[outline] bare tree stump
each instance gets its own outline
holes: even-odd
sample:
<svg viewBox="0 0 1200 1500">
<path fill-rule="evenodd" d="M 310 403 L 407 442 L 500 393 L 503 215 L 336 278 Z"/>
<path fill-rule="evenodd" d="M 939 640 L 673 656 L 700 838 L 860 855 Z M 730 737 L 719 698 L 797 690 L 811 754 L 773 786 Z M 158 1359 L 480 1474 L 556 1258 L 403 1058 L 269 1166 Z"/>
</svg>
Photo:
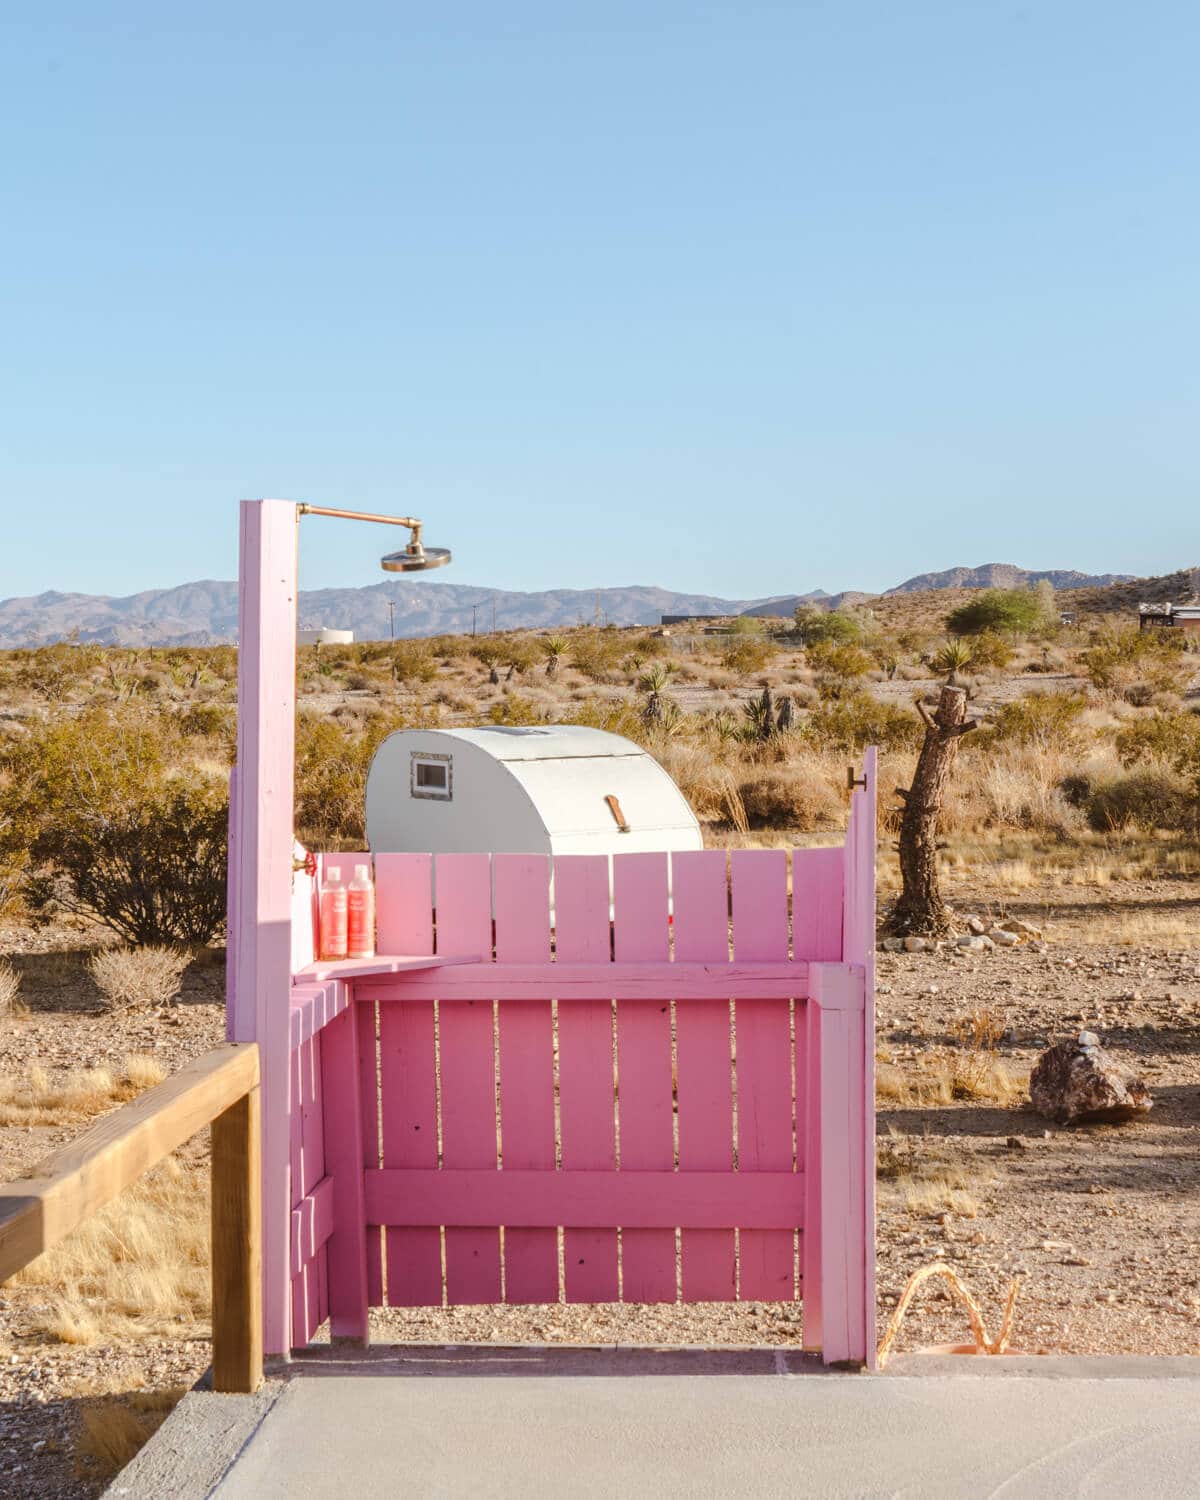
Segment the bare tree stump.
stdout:
<svg viewBox="0 0 1200 1500">
<path fill-rule="evenodd" d="M 926 734 L 910 790 L 897 789 L 904 802 L 899 851 L 903 888 L 890 924 L 897 935 L 940 936 L 950 930 L 949 914 L 939 891 L 937 859 L 937 824 L 946 788 L 962 735 L 976 727 L 976 721 L 967 719 L 967 694 L 964 688 L 949 684 L 943 685 L 937 710 L 933 714 L 923 702 L 916 705 L 926 726 Z"/>
</svg>

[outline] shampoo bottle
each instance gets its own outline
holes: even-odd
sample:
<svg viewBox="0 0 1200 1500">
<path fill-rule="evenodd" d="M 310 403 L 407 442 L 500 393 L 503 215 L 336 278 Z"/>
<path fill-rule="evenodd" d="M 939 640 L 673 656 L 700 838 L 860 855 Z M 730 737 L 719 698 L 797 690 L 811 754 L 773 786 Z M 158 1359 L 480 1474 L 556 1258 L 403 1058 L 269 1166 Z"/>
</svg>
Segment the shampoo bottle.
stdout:
<svg viewBox="0 0 1200 1500">
<path fill-rule="evenodd" d="M 369 864 L 355 865 L 354 877 L 348 888 L 348 933 L 346 953 L 349 958 L 372 958 L 375 953 L 375 893 Z"/>
<path fill-rule="evenodd" d="M 347 955 L 348 921 L 348 891 L 342 882 L 341 873 L 337 868 L 328 871 L 322 883 L 319 916 L 320 958 L 326 961 L 346 959 Z"/>
</svg>

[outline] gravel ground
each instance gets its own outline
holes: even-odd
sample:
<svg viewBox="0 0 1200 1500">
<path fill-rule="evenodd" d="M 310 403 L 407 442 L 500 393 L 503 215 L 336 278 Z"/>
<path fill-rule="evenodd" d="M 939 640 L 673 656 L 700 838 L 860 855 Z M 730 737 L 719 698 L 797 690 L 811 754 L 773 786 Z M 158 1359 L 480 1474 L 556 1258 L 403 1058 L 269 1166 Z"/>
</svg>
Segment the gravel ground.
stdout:
<svg viewBox="0 0 1200 1500">
<path fill-rule="evenodd" d="M 1026 947 L 985 955 L 879 954 L 878 1044 L 880 1057 L 909 1072 L 948 1042 L 951 1021 L 973 1008 L 986 1007 L 1005 1023 L 1001 1055 L 1017 1069 L 1029 1069 L 1046 1043 L 1087 1025 L 1149 1080 L 1156 1104 L 1148 1119 L 1124 1126 L 1059 1129 L 1020 1106 L 971 1101 L 933 1108 L 884 1104 L 878 1122 L 889 1153 L 920 1171 L 943 1164 L 959 1172 L 964 1212 L 907 1205 L 909 1175 L 880 1182 L 879 1281 L 882 1324 L 911 1270 L 941 1255 L 981 1299 L 986 1322 L 994 1329 L 1010 1278 L 1023 1277 L 1013 1347 L 1047 1353 L 1197 1354 L 1200 1348 L 1200 1098 L 1200 952 L 1173 953 L 1106 940 L 1120 913 L 1184 913 L 1200 906 L 1196 883 L 1159 881 L 1038 891 L 1007 910 L 1047 925 L 1045 952 Z M 106 1392 L 190 1386 L 208 1364 L 207 1329 L 189 1325 L 176 1337 L 78 1347 L 53 1343 L 37 1332 L 39 1288 L 0 1288 L 0 1500 L 53 1496 L 84 1500 L 102 1488 L 97 1472 L 78 1461 L 73 1448 L 84 1412 Z M 169 1072 L 218 1042 L 223 1034 L 223 969 L 217 953 L 191 967 L 179 1005 L 158 1014 L 106 1016 L 82 969 L 84 939 L 0 927 L 0 951 L 22 969 L 29 1014 L 0 1028 L 0 1073 L 21 1074 L 35 1061 L 53 1071 L 104 1064 L 118 1071 L 126 1053 L 151 1052 Z M 565 1306 L 376 1312 L 372 1332 L 383 1341 L 728 1345 L 799 1343 L 801 1311 L 789 1305 L 753 1304 L 642 1308 Z M 961 1312 L 936 1288 L 921 1294 L 899 1341 L 903 1348 L 962 1342 L 967 1328 Z M 0 1127 L 0 1172 L 13 1177 L 81 1129 L 75 1121 L 59 1127 Z M 964 885 L 954 892 L 960 908 L 985 902 L 996 893 Z M 206 1168 L 207 1143 L 200 1137 L 184 1159 L 198 1174 Z"/>
</svg>

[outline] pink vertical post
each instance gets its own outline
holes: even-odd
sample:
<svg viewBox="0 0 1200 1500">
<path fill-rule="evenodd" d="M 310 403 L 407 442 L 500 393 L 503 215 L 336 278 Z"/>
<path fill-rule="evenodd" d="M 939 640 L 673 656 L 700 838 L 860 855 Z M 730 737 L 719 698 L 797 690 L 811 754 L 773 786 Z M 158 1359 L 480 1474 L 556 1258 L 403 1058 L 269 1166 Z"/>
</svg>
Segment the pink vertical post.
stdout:
<svg viewBox="0 0 1200 1500">
<path fill-rule="evenodd" d="M 554 1172 L 556 1158 L 553 1019 L 550 999 L 501 1000 L 498 1007 L 501 1137 L 504 1168 Z M 499 854 L 493 857 L 496 963 L 550 963 L 549 857 L 545 854 Z M 505 1301 L 511 1304 L 556 1303 L 559 1292 L 558 1236 L 556 1228 L 509 1226 L 504 1231 Z"/>
<path fill-rule="evenodd" d="M 297 507 L 286 500 L 260 500 L 241 503 L 239 602 L 238 721 L 236 794 L 231 803 L 230 858 L 232 873 L 228 916 L 231 974 L 227 990 L 227 1034 L 233 1041 L 257 1040 L 260 1051 L 262 1119 L 263 1351 L 270 1356 L 288 1353 L 290 1333 L 289 1028 L 291 949 L 296 599 L 297 583 Z"/>
<path fill-rule="evenodd" d="M 865 1138 L 873 1128 L 874 1112 L 864 1107 L 864 1030 L 866 982 L 862 966 L 817 964 L 810 967 L 811 1010 L 820 1012 L 815 1048 L 810 1041 L 810 1059 L 819 1058 L 819 1225 L 805 1231 L 819 1234 L 822 1357 L 826 1364 L 845 1362 L 870 1363 L 873 1358 L 874 1307 L 868 1312 L 865 1293 L 870 1254 L 874 1241 L 873 1201 L 863 1169 L 868 1155 Z"/>
<path fill-rule="evenodd" d="M 868 1367 L 875 1368 L 877 1337 L 876 1239 L 875 1014 L 876 873 L 878 751 L 869 746 L 863 757 L 863 788 L 854 792 L 848 839 L 848 867 L 845 906 L 844 962 L 862 967 L 864 979 L 861 1092 L 864 1127 L 862 1142 L 864 1197 L 864 1266 L 861 1287 Z"/>
</svg>

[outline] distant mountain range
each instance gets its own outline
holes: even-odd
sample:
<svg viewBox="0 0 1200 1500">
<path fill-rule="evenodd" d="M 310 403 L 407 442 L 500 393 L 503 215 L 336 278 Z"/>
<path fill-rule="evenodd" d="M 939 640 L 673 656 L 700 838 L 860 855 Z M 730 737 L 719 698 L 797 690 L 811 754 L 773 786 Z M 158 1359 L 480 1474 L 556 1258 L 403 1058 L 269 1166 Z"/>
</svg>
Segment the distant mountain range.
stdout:
<svg viewBox="0 0 1200 1500">
<path fill-rule="evenodd" d="M 829 608 L 874 597 L 851 591 L 833 595 L 818 589 L 806 594 L 747 600 L 677 592 L 650 586 L 532 592 L 516 592 L 438 582 L 395 579 L 357 588 L 317 590 L 300 594 L 299 623 L 302 628 L 325 626 L 352 629 L 358 639 L 387 639 L 393 628 L 396 637 L 518 628 L 559 628 L 598 621 L 620 625 L 657 624 L 662 614 L 789 616 L 803 603 Z M 119 598 L 49 591 L 38 596 L 0 600 L 0 649 L 78 637 L 81 642 L 126 646 L 218 644 L 237 639 L 237 587 L 233 582 L 203 581 Z M 1070 571 L 1031 572 L 1006 564 L 988 564 L 975 569 L 957 568 L 908 579 L 889 594 L 949 588 L 1019 587 L 1047 579 L 1057 588 L 1101 587 L 1130 580 L 1131 575 L 1091 575 Z"/>
<path fill-rule="evenodd" d="M 1107 586 L 1131 581 L 1134 575 L 1120 574 L 1091 575 L 1071 570 L 1029 571 L 1010 564 L 990 563 L 973 568 L 960 567 L 915 576 L 887 591 L 888 595 L 956 588 L 995 588 L 1010 589 L 1028 587 L 1048 580 L 1056 590 Z"/>
</svg>

